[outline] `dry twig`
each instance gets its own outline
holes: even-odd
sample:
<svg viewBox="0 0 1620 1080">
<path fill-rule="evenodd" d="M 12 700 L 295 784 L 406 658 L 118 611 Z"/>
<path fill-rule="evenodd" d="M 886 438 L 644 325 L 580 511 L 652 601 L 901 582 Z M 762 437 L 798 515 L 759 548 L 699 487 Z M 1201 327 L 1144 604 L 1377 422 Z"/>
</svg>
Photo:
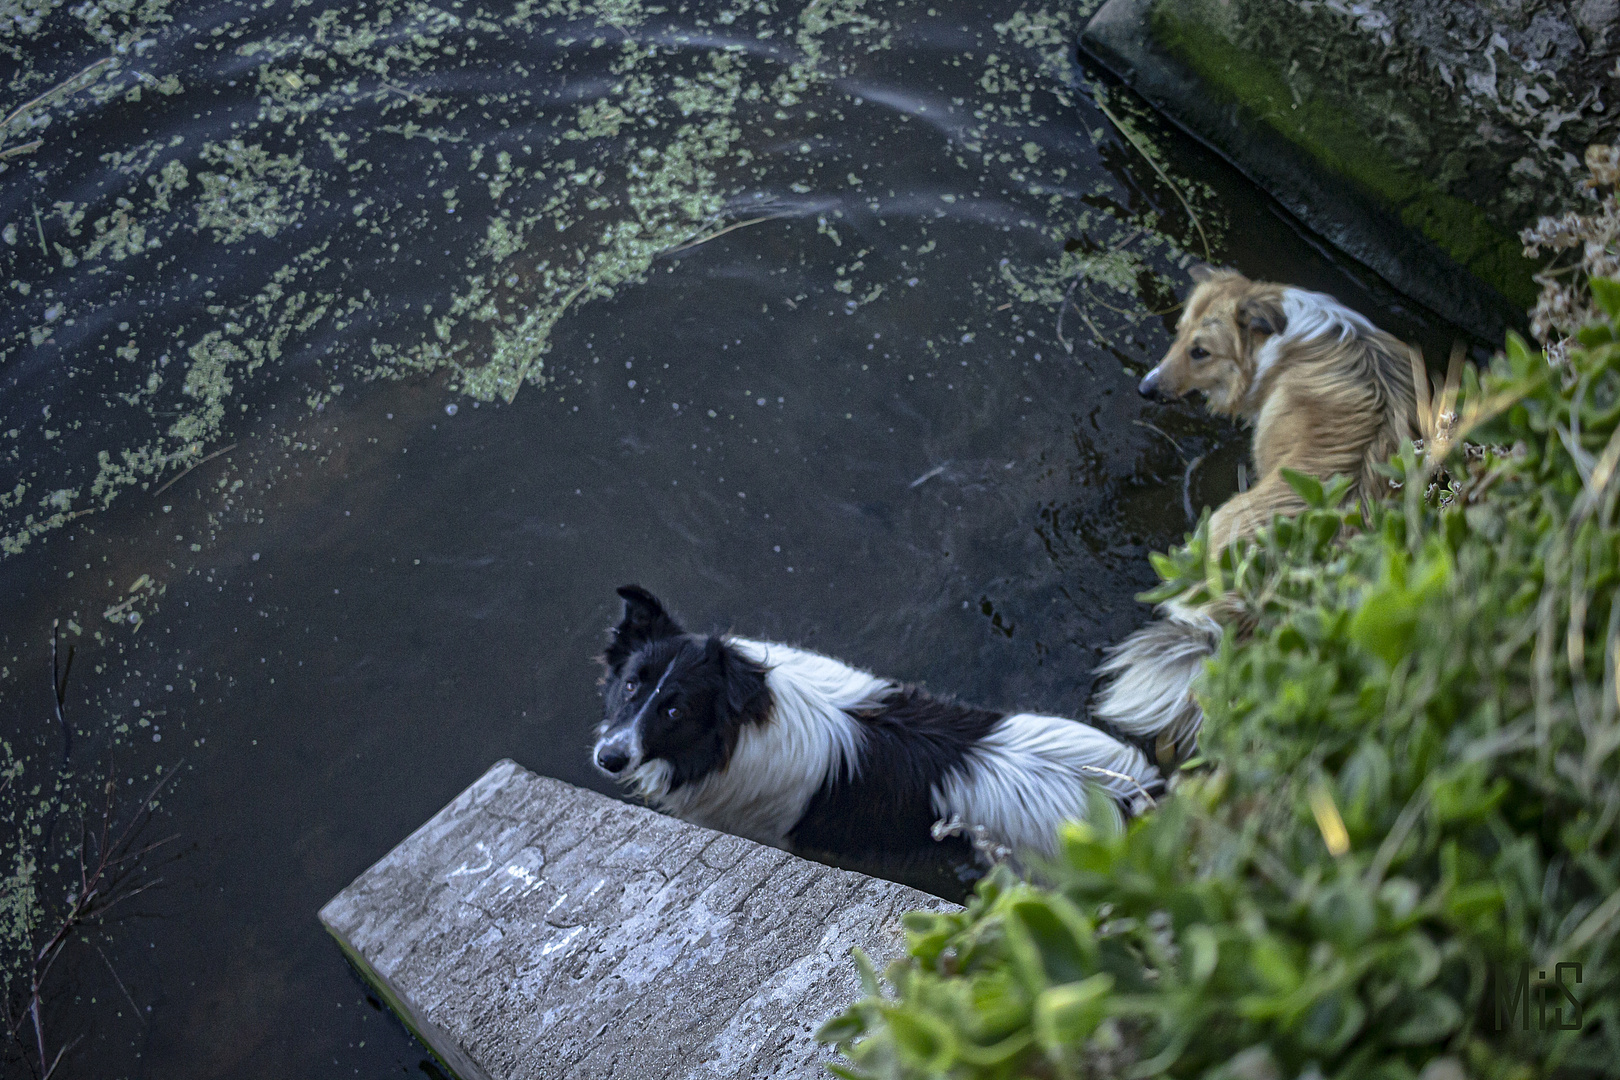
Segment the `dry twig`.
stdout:
<svg viewBox="0 0 1620 1080">
<path fill-rule="evenodd" d="M 664 252 L 665 256 L 676 254 L 690 249 L 715 239 L 732 231 L 787 216 L 782 214 L 769 214 L 734 223 L 707 234 L 683 243 Z"/>
<path fill-rule="evenodd" d="M 194 463 L 159 487 L 153 494 L 154 497 L 159 496 L 194 470 L 237 447 L 240 443 L 234 442 L 211 453 Z"/>
<path fill-rule="evenodd" d="M 104 785 L 99 827 L 91 831 L 82 820 L 76 856 L 77 883 L 71 888 L 60 918 L 36 928 L 20 980 L 23 984 L 20 1000 L 12 995 L 10 982 L 4 1008 L 5 1033 L 37 1080 L 50 1080 L 78 1039 L 66 1042 L 51 1052 L 45 1017 L 49 976 L 79 929 L 89 923 L 102 921 L 111 910 L 162 882 L 158 877 L 134 884 L 134 875 L 155 851 L 176 839 L 173 835 L 148 843 L 141 842 L 160 794 L 176 773 L 172 770 L 153 784 L 121 829 L 115 826 L 118 810 L 116 775 L 110 771 Z M 55 715 L 67 732 L 66 691 L 74 653 L 70 647 L 65 664 L 58 668 L 58 625 L 53 623 L 52 670 Z M 134 1004 L 127 988 L 113 969 L 114 980 Z"/>
<path fill-rule="evenodd" d="M 1150 165 L 1159 177 L 1170 189 L 1181 203 L 1200 236 L 1206 260 L 1212 258 L 1209 241 L 1198 216 L 1178 185 L 1174 183 L 1150 153 L 1127 127 L 1109 108 L 1099 95 L 1093 99 L 1099 108 L 1109 119 L 1126 139 Z"/>
</svg>

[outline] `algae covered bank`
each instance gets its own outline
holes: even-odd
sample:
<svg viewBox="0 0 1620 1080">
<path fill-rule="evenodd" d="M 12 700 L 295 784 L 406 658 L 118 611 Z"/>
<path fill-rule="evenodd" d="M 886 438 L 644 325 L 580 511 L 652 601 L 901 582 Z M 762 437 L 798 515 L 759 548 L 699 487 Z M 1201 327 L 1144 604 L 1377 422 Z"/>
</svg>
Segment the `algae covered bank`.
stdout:
<svg viewBox="0 0 1620 1080">
<path fill-rule="evenodd" d="M 1314 230 L 1415 298 L 1493 342 L 1535 302 L 1535 263 L 1525 257 L 1517 234 L 1539 218 L 1591 205 L 1579 160 L 1586 145 L 1610 140 L 1615 130 L 1616 48 L 1620 46 L 1620 8 L 1602 1 L 1565 5 L 1475 2 L 1347 4 L 1284 0 L 1110 0 L 1083 32 L 1084 47 L 1177 122 L 1230 159 Z"/>
<path fill-rule="evenodd" d="M 1139 403 L 1133 385 L 1162 351 L 1188 263 L 1204 257 L 1341 295 L 1402 333 L 1449 343 L 1450 333 L 1356 269 L 1323 256 L 1234 173 L 1074 62 L 1085 8 L 1009 3 L 360 3 L 50 4 L 0 3 L 0 683 L 7 1001 L 27 1000 L 29 950 L 53 920 L 106 804 L 120 825 L 161 782 L 149 839 L 176 836 L 131 884 L 152 884 L 102 924 L 87 925 L 45 983 L 44 1046 L 75 1074 L 257 1076 L 416 1072 L 423 1053 L 371 1003 L 311 916 L 318 905 L 501 757 L 588 787 L 596 654 L 618 584 L 632 579 L 679 596 L 693 625 L 747 627 L 974 700 L 1071 715 L 1084 710 L 1096 657 L 1146 615 L 1132 597 L 1152 581 L 1145 555 L 1179 539 L 1193 510 L 1234 489 L 1242 436 L 1197 414 Z M 931 890 L 961 889 L 950 866 L 903 868 Z"/>
</svg>

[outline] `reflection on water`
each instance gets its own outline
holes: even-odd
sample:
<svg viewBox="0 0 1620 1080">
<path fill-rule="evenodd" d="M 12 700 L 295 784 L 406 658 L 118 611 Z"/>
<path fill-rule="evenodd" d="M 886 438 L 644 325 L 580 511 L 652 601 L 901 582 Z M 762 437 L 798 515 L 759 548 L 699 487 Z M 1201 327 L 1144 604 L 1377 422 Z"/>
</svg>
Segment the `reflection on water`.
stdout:
<svg viewBox="0 0 1620 1080">
<path fill-rule="evenodd" d="M 1082 713 L 1097 656 L 1146 615 L 1132 597 L 1152 581 L 1145 554 L 1179 539 L 1187 513 L 1232 491 L 1242 440 L 1188 408 L 1140 404 L 1133 382 L 1163 348 L 1189 252 L 1339 294 L 1401 332 L 1427 332 L 1318 253 L 1228 173 L 1110 94 L 1141 149 L 1118 137 L 1071 58 L 1077 8 L 957 3 L 524 3 L 502 8 L 411 2 L 164 5 L 27 10 L 0 29 L 15 69 L 0 100 L 0 284 L 0 545 L 0 690 L 9 758 L 44 794 L 16 785 L 0 797 L 11 820 L 45 822 L 60 853 L 80 804 L 112 767 L 127 784 L 179 767 L 158 825 L 182 838 L 162 882 L 64 966 L 51 1017 L 75 1074 L 311 1077 L 417 1071 L 421 1050 L 373 1007 L 313 918 L 314 909 L 500 757 L 597 789 L 586 751 L 599 706 L 592 660 L 617 612 L 613 586 L 636 580 L 665 597 L 692 626 L 786 640 L 990 705 Z M 61 752 L 46 675 L 54 617 L 80 650 L 68 692 L 76 739 L 60 797 L 52 793 Z M 1141 153 L 1184 181 L 1196 224 Z M 949 890 L 949 867 L 910 866 L 912 878 Z"/>
</svg>

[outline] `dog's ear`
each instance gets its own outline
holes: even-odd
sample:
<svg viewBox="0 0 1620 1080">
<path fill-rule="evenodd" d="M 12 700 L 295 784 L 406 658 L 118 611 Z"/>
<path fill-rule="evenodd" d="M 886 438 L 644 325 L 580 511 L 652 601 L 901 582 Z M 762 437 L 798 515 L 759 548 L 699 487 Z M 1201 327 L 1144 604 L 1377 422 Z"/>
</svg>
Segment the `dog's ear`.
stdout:
<svg viewBox="0 0 1620 1080">
<path fill-rule="evenodd" d="M 1202 283 L 1212 279 L 1218 272 L 1217 268 L 1202 262 L 1191 264 L 1188 270 L 1189 278 L 1196 283 Z"/>
<path fill-rule="evenodd" d="M 638 585 L 625 585 L 616 590 L 625 603 L 620 623 L 612 632 L 610 642 L 602 658 L 610 673 L 616 675 L 633 652 L 647 642 L 680 635 L 684 632 L 668 613 L 658 599 Z"/>
<path fill-rule="evenodd" d="M 720 638 L 710 635 L 705 646 L 706 659 L 720 666 L 724 689 L 721 696 L 728 715 L 741 720 L 763 718 L 764 696 L 766 692 L 765 669 L 725 646 Z"/>
<path fill-rule="evenodd" d="M 1271 335 L 1282 333 L 1286 328 L 1286 317 L 1280 303 L 1273 299 L 1252 297 L 1242 302 L 1237 308 L 1235 317 L 1239 327 L 1252 333 Z"/>
</svg>

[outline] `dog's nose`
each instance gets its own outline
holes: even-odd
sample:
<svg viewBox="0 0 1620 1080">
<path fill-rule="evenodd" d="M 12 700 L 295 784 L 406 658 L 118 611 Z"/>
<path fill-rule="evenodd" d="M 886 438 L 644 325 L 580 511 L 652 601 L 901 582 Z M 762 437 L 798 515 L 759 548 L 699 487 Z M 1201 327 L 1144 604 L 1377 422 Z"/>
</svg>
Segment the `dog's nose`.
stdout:
<svg viewBox="0 0 1620 1080">
<path fill-rule="evenodd" d="M 597 750 L 596 758 L 598 766 L 605 772 L 612 775 L 616 775 L 622 772 L 629 763 L 629 756 L 621 747 L 605 746 Z"/>
<path fill-rule="evenodd" d="M 1159 387 L 1159 369 L 1155 368 L 1144 377 L 1139 384 L 1138 389 L 1140 395 L 1148 400 L 1157 401 L 1163 400 Z"/>
</svg>

